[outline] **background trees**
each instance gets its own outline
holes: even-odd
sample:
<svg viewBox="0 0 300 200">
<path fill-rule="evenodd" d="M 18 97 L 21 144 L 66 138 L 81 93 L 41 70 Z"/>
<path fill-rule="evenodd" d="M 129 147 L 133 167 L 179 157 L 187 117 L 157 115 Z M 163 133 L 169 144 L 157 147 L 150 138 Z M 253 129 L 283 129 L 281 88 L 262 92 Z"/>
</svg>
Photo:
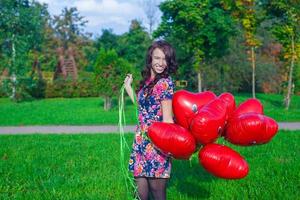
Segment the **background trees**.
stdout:
<svg viewBox="0 0 300 200">
<path fill-rule="evenodd" d="M 260 45 L 260 41 L 257 39 L 256 34 L 258 26 L 262 19 L 262 16 L 260 16 L 264 13 L 260 11 L 256 5 L 258 1 L 252 0 L 245 1 L 243 0 L 224 0 L 222 1 L 224 9 L 230 10 L 232 16 L 241 26 L 243 30 L 244 34 L 244 43 L 247 48 L 247 53 L 249 56 L 249 61 L 251 61 L 252 71 L 252 95 L 254 99 L 255 97 L 255 90 L 256 82 L 255 78 L 256 64 L 256 55 L 255 51 L 258 46 Z"/>
<path fill-rule="evenodd" d="M 47 10 L 44 5 L 26 0 L 13 1 L 3 0 L 0 4 L 0 26 L 1 56 L 4 62 L 1 62 L 0 67 L 1 71 L 5 69 L 7 70 L 10 77 L 6 82 L 7 93 L 11 96 L 13 100 L 18 100 L 30 96 L 30 90 L 34 83 L 30 81 L 28 79 L 25 75 L 31 70 L 30 54 L 36 54 L 34 63 L 38 63 L 38 54 L 41 50 L 41 47 L 44 40 L 44 25 L 46 21 Z"/>
<path fill-rule="evenodd" d="M 191 1 L 177 0 L 166 1 L 161 4 L 160 8 L 163 13 L 162 17 L 162 21 L 154 35 L 157 37 L 162 36 L 171 41 L 176 38 L 177 46 L 181 46 L 183 51 L 190 57 L 192 66 L 197 74 L 198 80 L 198 91 L 202 91 L 203 85 L 202 80 L 207 73 L 206 68 L 209 68 L 209 63 L 212 58 L 220 57 L 225 54 L 228 48 L 229 40 L 229 36 L 233 34 L 234 30 L 232 20 L 227 12 L 222 7 L 219 1 L 211 0 L 201 0 L 203 1 L 195 0 Z"/>
<path fill-rule="evenodd" d="M 292 93 L 293 81 L 293 76 L 298 75 L 298 77 L 294 77 L 299 80 L 299 74 L 296 73 L 299 71 L 299 67 L 300 45 L 300 28 L 299 30 L 300 22 L 300 4 L 299 6 L 300 1 L 284 1 L 278 0 L 280 1 L 267 1 L 266 6 L 269 16 L 274 19 L 274 22 L 271 30 L 276 39 L 282 46 L 281 58 L 286 64 L 288 66 L 286 72 L 287 74 L 286 78 L 287 84 L 287 90 L 286 88 L 284 103 L 287 110 L 289 107 Z M 294 71 L 295 65 L 298 67 L 294 75 Z"/>
<path fill-rule="evenodd" d="M 134 73 L 132 65 L 124 59 L 120 58 L 114 49 L 110 50 L 101 49 L 97 58 L 95 66 L 95 82 L 97 90 L 100 95 L 104 97 L 104 109 L 108 111 L 111 107 L 111 98 L 119 93 L 120 87 L 124 80 L 125 75 L 128 73 Z"/>
<path fill-rule="evenodd" d="M 57 97 L 94 96 L 98 93 L 107 97 L 106 104 L 109 107 L 111 97 L 115 96 L 122 83 L 125 73 L 130 72 L 134 73 L 136 82 L 140 77 L 139 72 L 144 67 L 145 55 L 148 47 L 154 39 L 162 38 L 168 41 L 175 47 L 180 68 L 174 80 L 186 80 L 188 84 L 176 87 L 179 89 L 183 88 L 194 91 L 212 90 L 217 93 L 226 91 L 231 92 L 251 92 L 255 98 L 255 92 L 276 93 L 285 94 L 284 102 L 287 109 L 290 102 L 291 95 L 300 91 L 299 47 L 299 22 L 300 4 L 299 0 L 282 1 L 256 0 L 239 1 L 225 0 L 220 1 L 214 0 L 174 0 L 162 1 L 159 6 L 162 13 L 161 20 L 156 30 L 154 24 L 158 23 L 157 0 L 149 1 L 145 9 L 148 20 L 145 26 L 140 20 L 132 20 L 127 32 L 119 35 L 108 29 L 102 31 L 101 35 L 93 37 L 84 31 L 87 22 L 76 8 L 64 8 L 58 16 L 51 16 L 46 5 L 27 0 L 1 0 L 0 5 L 0 96 L 10 96 L 17 100 L 46 97 Z M 61 47 L 65 49 L 72 47 L 79 74 L 77 83 L 67 80 L 57 83 L 53 83 L 51 74 L 55 71 L 58 61 L 56 50 Z M 110 70 L 114 71 L 108 80 L 116 80 L 116 84 L 101 80 Z M 36 68 L 41 68 L 42 73 L 37 73 Z M 47 81 L 46 86 L 42 80 Z"/>
</svg>

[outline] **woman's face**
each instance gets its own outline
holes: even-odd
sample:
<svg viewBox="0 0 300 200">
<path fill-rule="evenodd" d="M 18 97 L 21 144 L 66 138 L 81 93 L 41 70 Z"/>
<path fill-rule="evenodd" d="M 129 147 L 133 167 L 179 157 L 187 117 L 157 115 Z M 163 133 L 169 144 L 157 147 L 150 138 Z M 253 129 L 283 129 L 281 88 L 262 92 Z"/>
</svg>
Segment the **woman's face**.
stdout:
<svg viewBox="0 0 300 200">
<path fill-rule="evenodd" d="M 151 74 L 153 75 L 163 73 L 166 68 L 167 68 L 167 64 L 164 52 L 161 49 L 158 48 L 154 49 L 154 50 L 152 54 L 152 65 Z"/>
</svg>

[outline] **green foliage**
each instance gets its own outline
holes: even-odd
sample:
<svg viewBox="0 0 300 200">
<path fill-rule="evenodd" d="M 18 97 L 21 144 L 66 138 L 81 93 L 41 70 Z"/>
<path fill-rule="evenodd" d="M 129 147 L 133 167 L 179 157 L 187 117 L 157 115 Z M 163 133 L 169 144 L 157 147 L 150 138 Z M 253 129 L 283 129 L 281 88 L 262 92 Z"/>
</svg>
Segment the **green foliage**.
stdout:
<svg viewBox="0 0 300 200">
<path fill-rule="evenodd" d="M 128 33 L 123 34 L 119 39 L 119 46 L 117 49 L 118 55 L 123 58 L 130 62 L 135 68 L 137 72 L 139 72 L 144 68 L 145 64 L 146 54 L 147 50 L 151 43 L 151 40 L 149 35 L 145 29 L 140 22 L 136 20 L 132 20 Z"/>
<path fill-rule="evenodd" d="M 118 35 L 114 34 L 112 29 L 104 29 L 103 28 L 101 37 L 97 38 L 95 42 L 95 45 L 97 49 L 101 49 L 102 48 L 106 50 L 108 50 L 115 49 L 119 47 L 119 45 L 118 41 L 119 37 Z"/>
<path fill-rule="evenodd" d="M 156 37 L 163 36 L 167 38 L 171 36 L 175 37 L 181 40 L 187 51 L 191 53 L 195 51 L 199 51 L 198 54 L 208 60 L 209 58 L 221 56 L 228 47 L 228 39 L 231 34 L 233 34 L 234 28 L 231 18 L 217 1 L 211 0 L 206 0 L 200 1 L 196 0 L 190 1 L 175 0 L 163 2 L 160 7 L 163 13 L 162 22 L 154 34 Z"/>
<path fill-rule="evenodd" d="M 161 2 L 160 7 L 163 14 L 162 17 L 162 21 L 158 28 L 154 33 L 155 38 L 161 36 L 172 43 L 176 44 L 176 47 L 180 46 L 181 53 L 179 53 L 185 57 L 178 59 L 184 61 L 183 66 L 189 66 L 194 72 L 190 71 L 189 75 L 195 74 L 195 72 L 201 72 L 205 75 L 206 71 L 204 65 L 214 58 L 223 56 L 227 52 L 229 45 L 229 37 L 234 34 L 234 28 L 232 20 L 229 14 L 222 7 L 219 1 L 211 0 L 193 0 L 191 1 L 177 0 Z M 192 86 L 197 83 L 192 82 Z M 184 77 L 186 75 L 180 74 Z"/>
<path fill-rule="evenodd" d="M 294 92 L 299 94 L 299 65 L 297 60 L 300 56 L 299 18 L 300 6 L 299 1 L 287 0 L 271 1 L 237 0 L 239 1 L 227 0 L 218 1 L 214 0 L 170 0 L 161 2 L 162 20 L 158 28 L 154 33 L 155 38 L 161 37 L 169 42 L 175 47 L 180 68 L 174 80 L 188 80 L 188 90 L 197 91 L 197 73 L 201 72 L 202 84 L 203 88 L 216 91 L 244 92 L 250 90 L 251 78 L 251 72 L 247 57 L 245 45 L 254 47 L 257 59 L 256 89 L 260 92 L 272 92 L 281 93 L 286 90 L 288 65 L 292 58 L 296 58 L 295 69 L 293 73 Z M 41 65 L 42 70 L 54 71 L 57 64 L 56 48 L 64 46 L 71 46 L 75 53 L 76 65 L 80 72 L 86 71 L 90 72 L 99 71 L 96 67 L 101 47 L 107 51 L 114 50 L 120 58 L 127 60 L 132 67 L 127 71 L 134 74 L 135 83 L 140 79 L 140 72 L 144 65 L 146 51 L 151 42 L 151 38 L 140 21 L 132 20 L 129 30 L 120 36 L 116 34 L 110 29 L 104 29 L 101 36 L 95 39 L 83 31 L 87 22 L 80 14 L 76 8 L 64 8 L 60 14 L 54 17 L 50 16 L 47 5 L 35 1 L 21 0 L 0 0 L 0 74 L 5 68 L 9 68 L 9 76 L 16 74 L 17 82 L 13 84 L 9 78 L 1 86 L 0 96 L 11 96 L 14 87 L 18 100 L 44 97 L 45 86 L 43 81 L 38 81 L 37 76 L 31 81 L 30 72 L 33 61 L 37 60 Z M 79 74 L 79 83 L 75 84 L 71 81 L 58 81 L 57 85 L 49 84 L 46 90 L 46 97 L 61 97 L 96 96 L 100 86 L 100 82 L 95 90 L 95 81 L 83 81 Z M 280 61 L 277 61 L 278 55 L 269 55 L 263 52 L 274 42 L 274 38 L 282 44 Z M 106 88 L 113 87 L 113 92 L 107 92 L 110 96 L 114 96 L 122 83 L 126 70 L 118 69 L 123 71 L 120 79 L 116 78 L 116 84 L 101 83 Z M 295 53 L 291 51 L 291 37 L 295 38 Z M 260 34 L 259 29 L 266 32 L 271 29 L 272 34 Z M 244 40 L 241 39 L 241 32 L 245 33 Z M 268 24 L 268 26 L 261 25 L 261 21 Z M 260 40 L 263 44 L 260 47 Z"/>
<path fill-rule="evenodd" d="M 125 77 L 127 73 L 133 73 L 133 69 L 132 65 L 125 60 L 121 58 L 119 58 L 115 50 L 107 50 L 101 49 L 98 56 L 95 66 L 95 82 L 98 93 L 102 96 L 109 97 L 111 97 L 117 94 L 118 94 L 120 88 L 123 83 Z"/>
<path fill-rule="evenodd" d="M 102 30 L 102 35 L 95 40 L 94 47 L 100 50 L 101 49 L 108 51 L 113 50 L 117 53 L 118 57 L 120 57 L 127 61 L 133 66 L 130 72 L 134 74 L 134 79 L 136 83 L 140 77 L 140 72 L 144 65 L 146 53 L 147 49 L 151 43 L 150 37 L 145 30 L 140 21 L 134 20 L 131 23 L 129 31 L 121 35 L 117 35 L 113 33 L 111 29 L 106 29 Z M 95 67 L 99 56 L 99 52 L 93 52 L 90 56 L 90 60 L 94 65 L 95 66 L 89 68 L 92 71 L 97 69 Z"/>
<path fill-rule="evenodd" d="M 45 92 L 46 98 L 51 98 L 62 97 L 66 98 L 87 97 L 93 97 L 98 96 L 98 93 L 95 87 L 94 83 L 94 79 L 93 75 L 89 75 L 85 77 L 81 76 L 81 78 L 76 82 L 75 82 L 70 78 L 66 79 L 58 79 L 53 82 L 54 83 L 49 83 L 48 82 L 47 87 Z"/>
<path fill-rule="evenodd" d="M 6 85 L 13 87 L 9 90 L 13 91 L 12 96 L 14 100 L 19 101 L 32 99 L 31 93 L 36 86 L 41 87 L 42 83 L 33 81 L 31 77 L 27 76 L 31 66 L 28 65 L 30 58 L 29 50 L 40 50 L 42 44 L 44 39 L 43 28 L 45 22 L 44 18 L 45 12 L 45 7 L 35 2 L 30 2 L 26 0 L 16 1 L 9 1 L 5 0 L 0 2 L 0 38 L 2 39 L 0 44 L 2 56 L 6 59 L 2 68 L 8 68 L 10 74 L 16 77 L 15 81 Z"/>
<path fill-rule="evenodd" d="M 263 10 L 260 9 L 262 8 L 256 5 L 260 3 L 261 2 L 254 0 L 250 0 L 246 1 L 242 0 L 222 0 L 223 7 L 228 10 L 230 10 L 231 13 L 233 17 L 237 22 L 241 24 L 244 30 L 245 44 L 249 47 L 258 47 L 261 43 L 256 36 L 257 29 L 262 21 L 264 20 L 264 15 L 265 15 Z"/>
<path fill-rule="evenodd" d="M 300 23 L 300 10 L 299 1 L 286 1 L 281 0 L 277 1 L 267 1 L 266 5 L 265 5 L 268 11 L 269 16 L 275 17 L 275 19 L 278 18 L 278 20 L 274 20 L 275 22 L 272 29 L 272 32 L 275 36 L 277 40 L 281 43 L 283 47 L 283 51 L 281 52 L 282 58 L 289 66 L 288 73 L 288 79 L 287 90 L 284 102 L 287 110 L 289 108 L 290 100 L 292 93 L 293 82 L 294 68 L 300 67 L 297 65 L 295 65 L 295 62 L 299 61 L 300 53 L 300 31 L 299 27 Z"/>
<path fill-rule="evenodd" d="M 69 8 L 65 7 L 60 15 L 56 16 L 54 16 L 53 23 L 55 32 L 58 37 L 62 42 L 62 45 L 66 50 L 70 43 L 71 44 L 77 43 L 79 36 L 84 36 L 83 29 L 88 21 L 84 20 L 84 17 L 80 15 L 76 7 L 72 7 L 68 9 Z"/>
</svg>

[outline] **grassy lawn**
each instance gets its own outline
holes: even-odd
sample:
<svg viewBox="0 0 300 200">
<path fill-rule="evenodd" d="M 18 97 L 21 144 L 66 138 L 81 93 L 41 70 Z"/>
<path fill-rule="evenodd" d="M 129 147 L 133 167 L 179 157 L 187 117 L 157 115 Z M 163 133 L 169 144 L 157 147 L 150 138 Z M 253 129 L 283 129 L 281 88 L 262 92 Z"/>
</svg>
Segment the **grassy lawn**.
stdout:
<svg viewBox="0 0 300 200">
<path fill-rule="evenodd" d="M 56 98 L 52 99 L 37 100 L 30 102 L 15 103 L 10 101 L 9 99 L 0 99 L 0 126 L 17 125 L 87 125 L 118 124 L 118 103 L 116 99 L 113 100 L 114 107 L 109 111 L 104 111 L 103 106 L 103 100 L 99 98 Z M 126 114 L 126 118 L 130 123 L 135 123 L 135 111 L 134 106 L 127 100 L 125 110 Z"/>
<path fill-rule="evenodd" d="M 118 199 L 125 199 L 125 189 L 120 168 L 119 136 L 114 134 L 94 135 L 0 135 L 0 199 Z M 300 159 L 299 155 L 300 131 L 289 132 L 282 131 L 269 143 L 261 146 L 241 147 L 229 145 L 242 154 L 246 159 L 250 167 L 250 174 L 242 180 L 225 180 L 216 178 L 204 171 L 195 157 L 191 162 L 174 160 L 172 175 L 168 188 L 168 199 L 178 200 L 205 199 L 298 199 L 300 195 Z M 134 135 L 126 135 L 126 139 L 131 144 Z M 218 143 L 229 143 L 220 139 Z M 127 159 L 130 153 L 126 151 L 125 155 Z"/>
<path fill-rule="evenodd" d="M 112 110 L 108 111 L 103 111 L 103 101 L 99 98 L 82 98 L 66 99 L 60 98 L 39 100 L 30 102 L 14 103 L 7 99 L 2 98 L 0 101 L 0 126 L 25 125 L 54 125 L 58 124 L 63 125 L 96 125 L 109 124 L 117 124 L 118 120 L 118 103 L 115 98 L 113 102 L 114 106 Z M 283 98 L 281 95 L 265 94 L 257 94 L 257 98 L 261 100 L 264 106 L 265 114 L 273 118 L 278 121 L 300 121 L 300 96 L 293 96 L 291 104 L 290 110 L 286 111 L 282 105 Z M 135 109 L 131 102 L 127 98 L 125 109 L 127 124 L 135 124 L 136 121 L 135 116 Z M 235 95 L 237 104 L 252 96 L 248 94 Z"/>
</svg>

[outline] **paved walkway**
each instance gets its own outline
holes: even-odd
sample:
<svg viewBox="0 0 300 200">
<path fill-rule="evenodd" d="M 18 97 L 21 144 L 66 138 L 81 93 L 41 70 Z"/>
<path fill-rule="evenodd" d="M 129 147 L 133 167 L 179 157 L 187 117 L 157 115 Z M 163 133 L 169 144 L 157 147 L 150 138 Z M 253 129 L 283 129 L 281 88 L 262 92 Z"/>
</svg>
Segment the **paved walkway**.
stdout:
<svg viewBox="0 0 300 200">
<path fill-rule="evenodd" d="M 56 134 L 71 134 L 69 133 L 76 134 L 82 134 L 107 133 L 119 133 L 118 126 L 112 125 L 108 125 L 98 126 L 94 125 L 86 126 L 82 126 L 60 125 L 50 125 L 48 126 L 4 126 L 0 127 L 0 134 L 30 134 L 34 133 L 45 134 L 49 133 Z M 124 127 L 124 132 L 127 133 L 134 132 L 135 127 L 133 124 L 132 126 L 128 126 Z"/>
<path fill-rule="evenodd" d="M 77 134 L 81 133 L 85 134 L 102 133 L 118 133 L 118 126 L 111 125 L 97 126 L 93 125 L 89 126 L 65 126 L 61 125 L 57 126 L 53 125 L 55 126 L 4 126 L 0 127 L 0 134 L 30 134 L 34 133 L 45 134 L 49 133 L 54 134 Z M 300 122 L 279 122 L 279 129 L 284 130 L 300 130 Z M 135 128 L 135 125 L 131 125 L 129 126 L 124 127 L 124 131 L 127 133 L 133 133 Z"/>
</svg>

